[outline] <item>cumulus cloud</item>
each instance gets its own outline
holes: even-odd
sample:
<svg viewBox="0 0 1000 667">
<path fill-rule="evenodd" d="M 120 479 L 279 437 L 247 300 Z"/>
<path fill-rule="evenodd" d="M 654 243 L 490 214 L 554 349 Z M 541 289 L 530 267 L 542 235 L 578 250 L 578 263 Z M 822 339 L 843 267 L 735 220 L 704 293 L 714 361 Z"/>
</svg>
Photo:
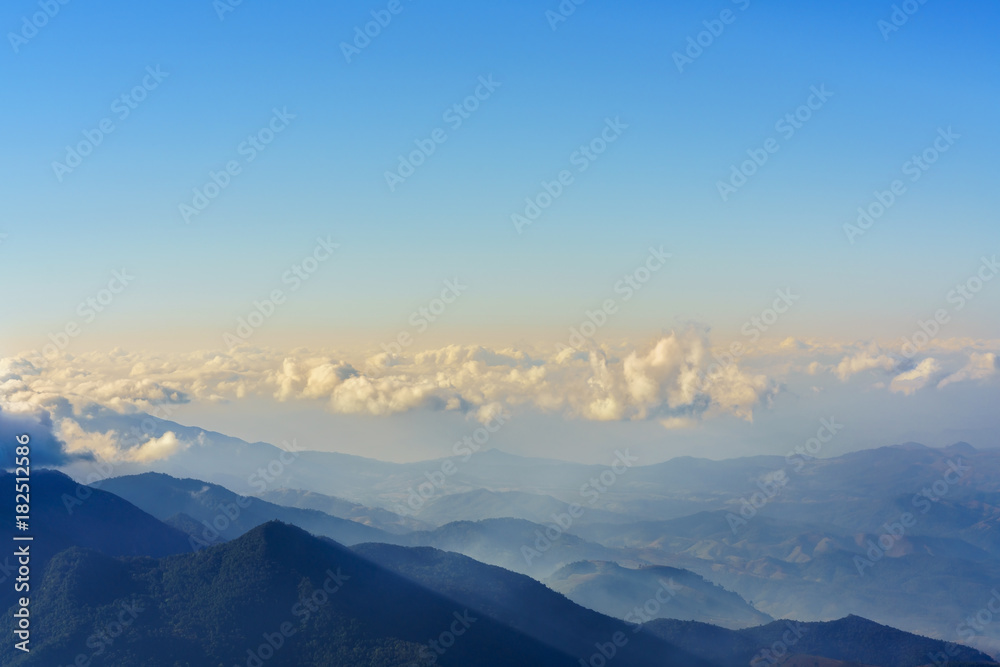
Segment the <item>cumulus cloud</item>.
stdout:
<svg viewBox="0 0 1000 667">
<path fill-rule="evenodd" d="M 910 395 L 923 388 L 941 373 L 942 367 L 935 358 L 927 358 L 920 362 L 915 368 L 899 374 L 893 378 L 889 386 L 891 392 Z"/>
<path fill-rule="evenodd" d="M 150 463 L 168 458 L 177 452 L 187 447 L 173 432 L 168 432 L 158 438 L 152 438 L 140 445 L 124 453 L 124 459 L 129 462 L 142 463 Z"/>
<path fill-rule="evenodd" d="M 27 435 L 31 461 L 36 466 L 58 466 L 66 464 L 77 458 L 88 458 L 89 454 L 79 454 L 67 451 L 65 443 L 54 433 L 54 426 L 50 413 L 46 411 L 19 414 L 6 411 L 0 405 L 0 453 L 3 463 L 0 468 L 12 467 L 15 460 L 16 449 L 19 444 L 17 437 Z"/>
<path fill-rule="evenodd" d="M 71 415 L 94 403 L 122 413 L 148 411 L 151 406 L 199 401 L 230 401 L 249 396 L 270 396 L 282 401 L 322 400 L 333 413 L 387 415 L 419 409 L 462 411 L 483 422 L 501 411 L 523 406 L 572 418 L 595 420 L 641 420 L 728 414 L 751 420 L 754 409 L 776 391 L 776 384 L 762 374 L 745 372 L 736 362 L 714 366 L 706 334 L 693 330 L 665 335 L 645 346 L 596 346 L 588 350 L 542 350 L 452 345 L 407 356 L 324 354 L 300 350 L 290 354 L 243 347 L 227 353 L 198 353 L 168 357 L 120 352 L 69 357 L 37 366 L 24 358 L 4 361 L 8 374 L 0 377 L 0 402 L 22 401 L 34 406 L 64 400 L 63 411 Z"/>
<path fill-rule="evenodd" d="M 1000 359 L 996 353 L 984 353 L 974 352 L 969 357 L 968 363 L 964 367 L 941 380 L 937 385 L 939 389 L 954 383 L 972 381 L 982 381 L 1000 373 Z"/>
<path fill-rule="evenodd" d="M 107 415 L 157 416 L 169 420 L 173 406 L 189 403 L 235 402 L 248 397 L 320 403 L 333 413 L 381 416 L 417 410 L 458 412 L 484 424 L 500 414 L 531 410 L 572 419 L 603 421 L 656 421 L 668 429 L 684 429 L 723 415 L 753 421 L 754 413 L 767 406 L 794 373 L 809 374 L 815 392 L 823 389 L 819 380 L 823 375 L 846 382 L 864 373 L 878 373 L 881 388 L 907 396 L 929 386 L 984 379 L 997 372 L 997 354 L 982 344 L 966 348 L 964 354 L 943 352 L 918 362 L 873 343 L 837 343 L 788 339 L 770 347 L 749 347 L 736 357 L 713 348 L 706 331 L 691 328 L 669 333 L 640 345 L 625 342 L 593 345 L 588 349 L 455 345 L 395 356 L 374 349 L 367 354 L 330 350 L 275 351 L 241 346 L 231 351 L 160 355 L 116 351 L 42 360 L 20 357 L 0 359 L 0 423 L 29 418 L 40 433 L 48 432 L 52 463 L 63 462 L 65 457 L 94 454 L 109 460 L 144 462 L 162 459 L 189 445 L 173 433 L 121 433 L 107 430 L 122 422 Z"/>
<path fill-rule="evenodd" d="M 848 344 L 824 343 L 811 346 L 810 354 L 820 358 L 796 364 L 795 369 L 812 376 L 830 373 L 844 383 L 867 373 L 878 378 L 870 387 L 909 396 L 932 384 L 940 389 L 952 384 L 961 382 L 984 381 L 1000 373 L 1000 356 L 995 350 L 1000 347 L 1000 341 L 963 339 L 935 339 L 932 345 L 924 346 L 923 352 L 928 355 L 924 359 L 908 357 L 899 347 L 883 348 L 873 341 Z M 797 343 L 785 346 L 791 354 L 803 350 Z M 770 368 L 772 373 L 780 375 L 777 365 Z"/>
<path fill-rule="evenodd" d="M 858 351 L 852 355 L 844 357 L 833 369 L 834 374 L 841 380 L 845 382 L 858 373 L 871 370 L 879 370 L 885 372 L 890 372 L 895 370 L 900 366 L 901 362 L 899 358 L 884 352 L 877 347 Z"/>
<path fill-rule="evenodd" d="M 84 429 L 75 419 L 67 418 L 59 422 L 58 431 L 59 435 L 67 444 L 67 451 L 74 455 L 84 453 L 96 455 L 100 460 L 115 463 L 125 462 L 136 463 L 150 463 L 168 458 L 177 452 L 188 447 L 191 443 L 180 440 L 174 432 L 168 431 L 159 437 L 147 436 L 140 438 L 114 430 L 105 431 Z"/>
</svg>

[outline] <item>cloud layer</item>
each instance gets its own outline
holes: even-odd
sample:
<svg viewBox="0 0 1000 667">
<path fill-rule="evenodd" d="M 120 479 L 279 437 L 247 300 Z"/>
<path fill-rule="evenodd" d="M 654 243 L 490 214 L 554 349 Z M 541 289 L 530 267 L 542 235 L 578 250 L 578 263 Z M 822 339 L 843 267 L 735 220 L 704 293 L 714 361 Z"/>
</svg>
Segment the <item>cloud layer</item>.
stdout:
<svg viewBox="0 0 1000 667">
<path fill-rule="evenodd" d="M 117 351 L 47 359 L 19 357 L 0 359 L 0 436 L 32 425 L 49 463 L 58 464 L 70 457 L 94 454 L 106 459 L 142 463 L 160 460 L 193 444 L 173 433 L 101 431 L 99 412 L 170 417 L 171 407 L 190 402 L 213 403 L 255 397 L 286 401 L 321 402 L 331 413 L 382 416 L 417 410 L 454 411 L 484 423 L 499 411 L 529 410 L 581 421 L 656 421 L 668 430 L 688 430 L 719 416 L 752 421 L 756 411 L 766 409 L 791 377 L 813 377 L 817 382 L 850 383 L 907 396 L 966 382 L 988 383 L 998 375 L 997 349 L 988 342 L 941 341 L 922 358 L 912 358 L 870 342 L 845 344 L 793 340 L 742 348 L 738 354 L 713 349 L 706 332 L 695 328 L 669 333 L 644 344 L 596 345 L 588 349 L 491 348 L 458 344 L 396 357 L 382 352 L 358 354 L 297 350 L 290 352 L 243 347 L 227 352 L 200 352 L 178 355 L 152 355 Z"/>
</svg>

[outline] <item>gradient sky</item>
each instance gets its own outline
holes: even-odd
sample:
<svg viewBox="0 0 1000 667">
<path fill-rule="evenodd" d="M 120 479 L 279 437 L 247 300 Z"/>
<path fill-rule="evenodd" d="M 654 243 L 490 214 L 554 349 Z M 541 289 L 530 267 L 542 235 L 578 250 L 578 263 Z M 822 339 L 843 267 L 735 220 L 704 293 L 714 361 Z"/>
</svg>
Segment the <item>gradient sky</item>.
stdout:
<svg viewBox="0 0 1000 667">
<path fill-rule="evenodd" d="M 545 15 L 557 2 L 407 4 L 349 65 L 338 47 L 384 3 L 243 3 L 220 19 L 211 1 L 144 6 L 121 2 L 66 5 L 24 45 L 3 55 L 4 111 L 2 281 L 3 334 L 26 344 L 72 317 L 77 303 L 102 288 L 114 268 L 132 268 L 137 282 L 88 330 L 86 343 L 163 343 L 182 333 L 197 347 L 212 347 L 253 300 L 280 286 L 279 275 L 313 248 L 315 236 L 331 234 L 342 249 L 266 328 L 288 342 L 354 330 L 392 333 L 452 275 L 471 285 L 460 306 L 448 313 L 444 338 L 559 334 L 605 297 L 618 277 L 638 265 L 650 244 L 665 245 L 675 259 L 614 326 L 652 332 L 694 319 L 725 333 L 768 304 L 775 288 L 790 286 L 804 296 L 784 335 L 892 336 L 941 302 L 948 289 L 1000 246 L 996 168 L 1000 8 L 994 2 L 928 3 L 885 41 L 876 23 L 891 16 L 891 3 L 738 3 L 585 3 L 553 32 Z M 841 226 L 896 177 L 906 159 L 930 145 L 940 127 L 952 127 L 962 137 L 855 246 L 848 243 Z M 298 117 L 190 226 L 182 223 L 177 207 L 236 153 L 236 145 L 268 122 L 273 107 L 286 108 Z M 599 133 L 606 117 L 620 117 L 630 128 L 522 235 L 516 234 L 509 216 L 568 164 L 571 152 Z M 775 132 L 774 122 L 806 101 L 811 86 L 825 84 L 834 95 L 728 203 L 720 200 L 715 183 Z M 390 193 L 382 174 L 442 123 L 442 112 L 474 91 L 482 74 L 503 84 L 408 181 Z M 60 184 L 50 164 L 107 116 L 117 129 Z M 671 55 L 727 8 L 737 19 L 681 74 Z M 115 119 L 110 103 L 140 82 L 148 65 L 170 74 L 124 121 Z M 957 333 L 982 336 L 995 332 L 996 289 L 954 326 Z M 16 32 L 36 3 L 6 2 L 0 24 Z"/>
<path fill-rule="evenodd" d="M 7 45 L 0 61 L 4 94 L 0 276 L 0 355 L 37 350 L 70 322 L 81 323 L 77 304 L 98 294 L 119 268 L 136 278 L 71 344 L 71 354 L 120 346 L 134 350 L 226 350 L 222 336 L 315 247 L 317 237 L 330 238 L 341 247 L 256 333 L 252 343 L 286 349 L 316 345 L 374 348 L 407 328 L 410 313 L 439 294 L 444 280 L 457 277 L 469 288 L 418 341 L 418 347 L 464 343 L 505 345 L 559 340 L 614 291 L 615 282 L 644 262 L 650 246 L 663 247 L 673 258 L 598 337 L 642 341 L 697 322 L 719 340 L 739 339 L 742 324 L 772 303 L 776 289 L 790 288 L 801 300 L 765 337 L 895 341 L 946 304 L 946 294 L 1000 249 L 1000 188 L 996 188 L 1000 97 L 999 5 L 984 0 L 956 5 L 930 0 L 885 38 L 878 21 L 891 21 L 892 2 L 816 2 L 583 3 L 553 30 L 546 12 L 559 11 L 557 0 L 492 4 L 401 0 L 402 11 L 348 63 L 340 46 L 389 2 L 244 2 L 220 14 L 221 0 L 149 5 L 69 2 L 34 33 L 22 32 L 40 3 L 14 0 L 0 10 Z M 629 127 L 530 227 L 517 234 L 510 217 L 570 164 L 572 153 L 599 134 L 609 117 Z M 1000 285 L 997 280 L 948 324 L 947 337 L 997 338 Z M 906 193 L 853 245 L 842 228 L 896 178 L 906 182 Z M 449 137 L 406 182 L 390 192 L 384 174 L 438 127 Z M 243 169 L 206 209 L 186 224 L 177 209 L 231 159 Z M 716 184 L 773 136 L 781 148 L 725 202 Z M 915 183 L 902 173 L 903 165 L 949 128 L 960 137 Z M 52 167 L 106 118 L 115 130 L 60 181 Z M 276 107 L 296 116 L 250 164 L 237 147 L 269 122 Z M 680 73 L 673 57 L 726 10 L 736 18 Z M 791 138 L 776 130 L 775 123 L 807 101 L 814 86 L 834 93 Z M 475 91 L 482 76 L 501 84 L 457 130 L 442 115 Z M 169 75 L 121 120 L 112 105 L 156 67 Z"/>
</svg>

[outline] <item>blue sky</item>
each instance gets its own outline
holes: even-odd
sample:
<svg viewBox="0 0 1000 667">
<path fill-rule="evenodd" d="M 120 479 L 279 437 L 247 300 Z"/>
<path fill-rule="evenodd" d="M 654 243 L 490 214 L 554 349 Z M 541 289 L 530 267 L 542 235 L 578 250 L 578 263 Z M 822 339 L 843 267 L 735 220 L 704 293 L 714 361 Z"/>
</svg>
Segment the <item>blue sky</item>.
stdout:
<svg viewBox="0 0 1000 667">
<path fill-rule="evenodd" d="M 136 267 L 140 285 L 94 330 L 188 328 L 222 327 L 325 233 L 341 241 L 342 252 L 273 326 L 293 332 L 341 326 L 362 329 L 392 328 L 448 276 L 463 275 L 476 294 L 448 322 L 458 331 L 506 327 L 538 336 L 588 307 L 655 242 L 670 248 L 676 259 L 668 278 L 651 285 L 641 308 L 622 315 L 621 326 L 655 331 L 693 318 L 720 329 L 737 325 L 778 287 L 791 285 L 808 294 L 796 326 L 803 334 L 888 335 L 932 305 L 998 243 L 996 172 L 998 70 L 995 3 L 979 2 L 959 8 L 929 1 L 886 41 L 876 24 L 891 15 L 891 3 L 765 3 L 615 4 L 586 2 L 553 32 L 544 13 L 558 3 L 516 2 L 495 6 L 408 3 L 349 65 L 339 47 L 385 3 L 243 3 L 220 19 L 211 1 L 139 8 L 123 2 L 64 6 L 35 37 L 5 55 L 6 116 L 4 280 L 21 286 L 2 295 L 7 333 L 28 337 L 57 323 L 116 266 Z M 509 217 L 599 131 L 606 117 L 620 117 L 629 129 L 523 235 L 516 235 Z M 952 127 L 963 138 L 853 247 L 841 227 L 895 178 L 908 157 L 930 145 L 940 127 Z M 269 120 L 272 108 L 287 108 L 297 119 L 189 226 L 176 209 Z M 481 75 L 492 75 L 502 86 L 394 193 L 382 174 L 443 122 L 441 112 L 473 92 Z M 811 86 L 826 85 L 835 95 L 726 203 L 715 184 L 775 132 L 774 122 L 805 102 Z M 79 167 L 58 183 L 50 165 L 110 112 L 111 101 L 140 82 L 148 65 L 170 74 Z M 727 8 L 736 18 L 681 74 L 670 57 Z M 995 295 L 962 325 L 970 335 L 987 335 Z M 15 32 L 36 3 L 6 4 L 0 24 Z M 46 280 L 19 281 L 24 260 L 26 256 Z"/>
<path fill-rule="evenodd" d="M 48 4 L 18 0 L 4 4 L 0 19 L 7 44 L 0 60 L 4 91 L 0 279 L 0 353 L 38 350 L 71 324 L 81 325 L 68 353 L 111 349 L 228 353 L 223 336 L 276 288 L 288 298 L 254 334 L 253 344 L 288 351 L 300 347 L 362 348 L 369 353 L 410 327 L 410 315 L 439 295 L 445 280 L 457 278 L 469 287 L 417 341 L 414 350 L 458 344 L 520 347 L 561 341 L 658 247 L 672 257 L 593 339 L 599 344 L 624 345 L 615 361 L 675 331 L 708 330 L 716 343 L 742 339 L 742 326 L 770 306 L 778 289 L 791 288 L 799 300 L 762 338 L 772 348 L 786 338 L 827 340 L 819 364 L 845 381 L 862 368 L 890 374 L 883 387 L 909 397 L 908 374 L 922 359 L 892 361 L 862 341 L 897 342 L 948 302 L 946 296 L 1000 249 L 1000 191 L 995 184 L 1000 90 L 996 2 L 956 5 L 928 0 L 891 33 L 893 2 L 812 2 L 584 3 L 552 29 L 559 2 L 439 3 L 399 0 L 388 24 L 347 62 L 343 45 L 391 2 L 271 3 L 247 0 L 225 12 L 221 0 L 152 5 L 67 2 L 37 30 L 23 27 Z M 942 336 L 970 342 L 946 346 L 949 353 L 993 353 L 981 340 L 996 339 L 999 280 L 951 317 Z M 850 243 L 844 229 L 898 178 L 907 189 L 865 233 Z M 511 219 L 566 169 L 574 179 L 538 219 L 518 233 Z M 240 170 L 203 211 L 186 222 L 179 209 L 231 161 Z M 446 138 L 406 180 L 390 190 L 384 175 L 439 129 Z M 341 245 L 294 293 L 281 277 L 315 250 L 318 237 Z M 81 319 L 80 304 L 99 296 L 122 268 L 135 278 L 91 321 Z M 104 122 L 113 128 L 78 166 L 57 175 L 54 165 Z M 724 199 L 717 184 L 769 144 L 768 160 Z M 954 137 L 916 181 L 904 165 L 943 133 Z M 484 79 L 498 84 L 456 128 L 445 112 L 475 93 Z M 622 130 L 581 172 L 578 149 L 600 136 L 609 121 Z M 276 110 L 285 117 L 272 141 L 249 162 L 245 141 L 271 124 Z M 922 383 L 960 371 L 965 359 L 942 365 L 940 353 L 917 372 Z M 812 100 L 815 106 L 792 134 L 775 124 Z M 679 71 L 674 53 L 687 51 L 690 38 L 707 44 Z M 125 118 L 120 98 L 145 82 Z M 976 356 L 965 376 L 992 362 Z M 813 90 L 832 93 L 817 105 Z"/>
</svg>

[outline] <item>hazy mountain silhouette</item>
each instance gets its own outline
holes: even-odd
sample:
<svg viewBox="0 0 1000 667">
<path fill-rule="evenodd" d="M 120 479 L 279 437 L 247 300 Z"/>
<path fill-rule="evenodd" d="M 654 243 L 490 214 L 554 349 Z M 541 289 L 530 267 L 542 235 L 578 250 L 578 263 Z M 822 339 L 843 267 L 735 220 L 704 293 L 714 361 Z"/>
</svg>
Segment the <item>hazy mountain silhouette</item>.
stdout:
<svg viewBox="0 0 1000 667">
<path fill-rule="evenodd" d="M 662 604 L 650 604 L 655 613 L 641 612 L 652 617 L 699 621 L 733 629 L 762 625 L 773 620 L 770 616 L 755 609 L 737 594 L 726 590 L 687 570 L 663 566 L 648 566 L 637 568 L 625 568 L 613 562 L 599 561 L 582 561 L 565 566 L 544 580 L 545 584 L 579 604 L 607 615 L 628 620 L 638 618 L 636 610 L 658 593 Z"/>
<path fill-rule="evenodd" d="M 646 625 L 648 631 L 724 667 L 745 667 L 755 658 L 762 659 L 761 665 L 772 664 L 768 658 L 780 658 L 782 653 L 813 656 L 880 667 L 917 667 L 934 663 L 935 659 L 950 660 L 950 665 L 960 662 L 995 664 L 989 656 L 973 649 L 923 637 L 878 624 L 857 616 L 849 616 L 838 620 L 820 623 L 802 623 L 791 621 L 776 621 L 763 626 L 733 631 L 698 623 L 658 619 Z M 812 665 L 807 660 L 792 664 Z"/>
<path fill-rule="evenodd" d="M 430 546 L 439 549 L 461 553 L 482 562 L 495 565 L 539 579 L 549 576 L 564 565 L 581 560 L 629 560 L 629 551 L 611 549 L 582 539 L 568 532 L 554 531 L 551 527 L 519 519 L 487 519 L 479 521 L 462 521 L 450 523 L 431 531 L 420 531 L 395 537 L 385 542 L 409 546 Z"/>
<path fill-rule="evenodd" d="M 627 640 L 624 646 L 616 649 L 613 664 L 638 665 L 689 664 L 695 661 L 684 651 L 647 633 L 637 632 L 639 623 L 627 623 L 584 608 L 531 578 L 499 567 L 488 565 L 462 555 L 425 547 L 411 548 L 381 544 L 364 544 L 353 547 L 357 553 L 411 580 L 439 592 L 463 606 L 471 607 L 523 633 L 569 654 L 588 659 L 619 632 Z"/>
<path fill-rule="evenodd" d="M 318 510 L 339 518 L 347 519 L 391 533 L 399 534 L 417 530 L 426 530 L 435 527 L 418 519 L 401 515 L 382 508 L 370 507 L 317 492 L 283 488 L 256 494 L 259 498 L 282 506 Z"/>
<path fill-rule="evenodd" d="M 0 523 L 0 538 L 7 547 L 0 559 L 0 604 L 5 610 L 15 598 L 13 580 L 16 575 L 17 560 L 13 555 L 15 547 L 21 544 L 30 544 L 32 575 L 40 577 L 50 559 L 59 552 L 73 546 L 80 546 L 112 556 L 161 556 L 191 551 L 187 535 L 162 523 L 155 518 L 117 495 L 78 484 L 68 476 L 55 470 L 33 469 L 30 476 L 30 512 L 27 531 L 17 530 L 14 523 L 13 510 L 15 506 L 15 474 L 0 472 L 0 487 L 4 504 L 11 512 L 10 519 Z M 33 537 L 33 541 L 17 543 L 12 540 L 15 535 Z"/>
<path fill-rule="evenodd" d="M 73 663 L 77 656 L 93 657 L 100 646 L 100 665 L 158 667 L 259 664 L 261 655 L 270 665 L 369 667 L 436 664 L 450 666 L 506 667 L 515 665 L 576 667 L 579 659 L 552 648 L 490 617 L 400 576 L 346 548 L 279 522 L 269 522 L 230 542 L 195 553 L 158 559 L 117 559 L 75 547 L 56 556 L 33 598 L 33 652 L 21 654 L 7 641 L 0 649 L 0 661 L 6 665 L 60 665 Z M 622 661 L 622 665 L 708 665 L 700 660 L 675 659 L 668 651 L 653 661 Z M 101 639 L 116 622 L 126 627 L 111 642 Z M 0 623 L 0 630 L 9 636 L 13 619 L 8 614 Z M 648 641 L 666 650 L 670 644 L 651 636 Z M 581 645 L 592 638 L 581 636 Z"/>
<path fill-rule="evenodd" d="M 360 523 L 332 516 L 317 510 L 285 507 L 257 498 L 241 496 L 221 486 L 193 479 L 179 479 L 160 473 L 143 474 L 111 478 L 103 481 L 101 487 L 128 500 L 161 520 L 167 520 L 180 514 L 186 515 L 198 522 L 200 526 L 185 522 L 174 524 L 194 528 L 193 538 L 195 547 L 200 548 L 224 539 L 232 539 L 257 526 L 272 520 L 279 520 L 291 523 L 311 532 L 329 537 L 343 544 L 353 544 L 365 541 L 380 541 L 389 537 L 388 533 Z"/>
</svg>

